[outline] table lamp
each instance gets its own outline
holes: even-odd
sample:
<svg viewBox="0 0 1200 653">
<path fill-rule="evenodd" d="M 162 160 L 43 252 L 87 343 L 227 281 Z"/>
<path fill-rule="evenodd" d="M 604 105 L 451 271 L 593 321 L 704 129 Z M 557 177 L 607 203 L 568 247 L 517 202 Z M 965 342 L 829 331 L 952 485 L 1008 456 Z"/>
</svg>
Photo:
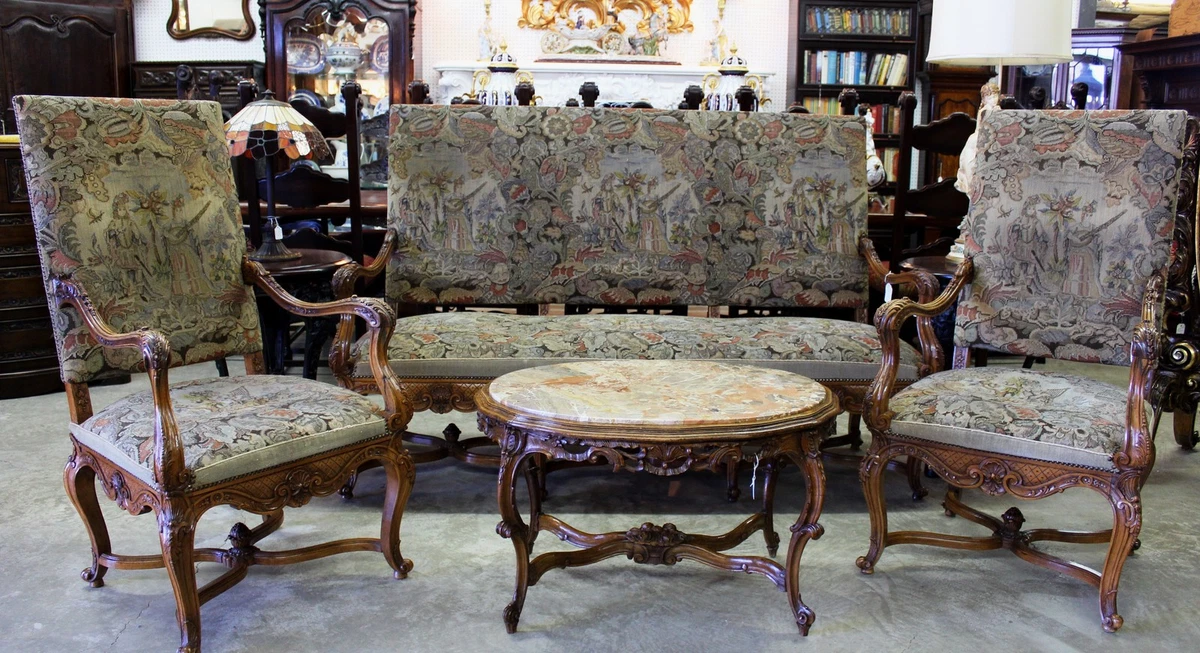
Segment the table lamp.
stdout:
<svg viewBox="0 0 1200 653">
<path fill-rule="evenodd" d="M 224 125 L 231 157 L 244 156 L 253 159 L 270 159 L 282 151 L 289 159 L 314 158 L 327 158 L 330 150 L 317 127 L 287 103 L 275 100 L 272 91 L 266 90 L 262 99 L 247 104 Z M 282 232 L 275 213 L 274 190 L 274 167 L 268 164 L 267 179 L 267 232 L 263 235 L 262 244 L 249 258 L 258 261 L 278 261 L 299 258 L 300 254 L 289 250 L 282 242 Z"/>
<path fill-rule="evenodd" d="M 1072 0 L 992 0 L 986 3 L 975 0 L 934 0 L 927 62 L 954 65 L 997 66 L 1001 75 L 1004 65 L 1027 65 L 1061 63 L 1072 60 L 1071 37 L 1073 22 Z M 956 187 L 963 191 L 970 182 L 975 152 L 975 136 L 971 135 L 960 155 L 960 167 Z M 1000 90 L 997 85 L 990 83 L 983 87 L 981 96 L 999 98 Z M 956 242 L 947 258 L 951 260 L 962 260 L 962 241 Z"/>
</svg>

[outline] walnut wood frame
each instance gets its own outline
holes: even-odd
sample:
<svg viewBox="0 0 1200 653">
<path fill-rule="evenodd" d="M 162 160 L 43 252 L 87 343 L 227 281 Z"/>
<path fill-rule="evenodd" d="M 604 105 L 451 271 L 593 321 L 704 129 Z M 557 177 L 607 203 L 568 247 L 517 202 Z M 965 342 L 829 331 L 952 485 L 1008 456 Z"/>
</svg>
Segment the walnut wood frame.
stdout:
<svg viewBox="0 0 1200 653">
<path fill-rule="evenodd" d="M 517 560 L 516 582 L 512 600 L 502 611 L 507 633 L 515 633 L 528 589 L 551 569 L 584 566 L 623 554 L 637 563 L 671 565 L 688 558 L 717 569 L 763 575 L 787 594 L 795 623 L 803 636 L 808 634 L 816 614 L 802 602 L 799 589 L 799 564 L 808 541 L 819 539 L 825 530 L 819 523 L 826 488 L 820 443 L 834 430 L 836 416 L 841 412 L 835 395 L 831 391 L 805 415 L 772 422 L 700 427 L 652 427 L 592 425 L 564 422 L 524 414 L 493 401 L 486 391 L 477 397 L 479 427 L 500 447 L 501 459 L 497 496 L 501 519 L 496 532 L 513 543 Z M 615 471 L 646 472 L 661 476 L 674 476 L 690 470 L 724 470 L 746 458 L 745 448 L 753 449 L 766 468 L 762 509 L 722 535 L 699 535 L 683 533 L 671 522 L 660 526 L 648 522 L 626 531 L 600 534 L 586 533 L 543 511 L 544 475 L 540 472 L 550 460 L 572 463 L 605 463 Z M 760 556 L 722 554 L 761 530 L 770 556 L 776 555 L 780 539 L 774 528 L 774 492 L 779 468 L 786 459 L 802 470 L 806 488 L 805 506 L 791 529 L 786 566 Z M 538 533 L 544 530 L 582 550 L 544 553 L 530 559 Z M 528 525 L 522 518 L 517 503 L 515 484 L 520 474 L 524 474 L 530 503 Z"/>
<path fill-rule="evenodd" d="M 64 485 L 91 539 L 92 563 L 80 576 L 93 587 L 102 587 L 107 569 L 167 569 L 175 598 L 181 638 L 180 652 L 200 651 L 200 606 L 239 582 L 252 565 L 284 565 L 351 551 L 381 551 L 397 579 L 405 577 L 413 564 L 401 556 L 399 533 L 401 518 L 415 478 L 415 467 L 400 438 L 411 415 L 386 360 L 386 346 L 395 326 L 394 313 L 381 300 L 353 297 L 322 304 L 303 303 L 283 290 L 257 262 L 243 261 L 244 282 L 254 284 L 285 309 L 307 317 L 337 315 L 363 318 L 371 332 L 369 359 L 386 405 L 386 431 L 379 437 L 197 488 L 184 460 L 184 448 L 173 413 L 168 382 L 170 351 L 166 336 L 148 329 L 118 334 L 99 315 L 84 290 L 69 279 L 54 279 L 55 300 L 76 310 L 101 346 L 141 348 L 150 382 L 155 414 L 153 484 L 144 482 L 117 463 L 72 437 L 73 451 L 64 470 Z M 264 552 L 255 545 L 282 525 L 284 506 L 302 506 L 315 496 L 325 496 L 339 489 L 360 466 L 371 463 L 383 466 L 388 477 L 379 538 L 343 539 L 292 550 Z M 161 555 L 127 555 L 113 553 L 105 521 L 97 500 L 96 479 L 106 495 L 133 516 L 153 512 L 159 523 Z M 196 522 L 211 506 L 228 505 L 264 516 L 262 523 L 252 529 L 239 522 L 231 529 L 228 549 L 194 548 Z M 93 415 L 87 383 L 66 383 L 71 422 L 81 424 Z M 204 586 L 197 588 L 195 563 L 218 562 L 230 570 Z M 245 356 L 247 374 L 257 374 L 265 371 L 261 352 Z"/>
<path fill-rule="evenodd" d="M 859 471 L 871 519 L 869 551 L 856 562 L 863 573 L 872 574 L 884 548 L 898 544 L 922 544 L 968 550 L 1008 549 L 1026 561 L 1070 575 L 1098 587 L 1102 627 L 1112 633 L 1124 623 L 1116 608 L 1117 587 L 1124 562 L 1135 546 L 1141 523 L 1140 489 L 1154 464 L 1154 445 L 1141 403 L 1148 398 L 1150 376 L 1159 359 L 1164 323 L 1159 307 L 1163 299 L 1165 275 L 1152 277 L 1144 298 L 1142 319 L 1133 336 L 1129 394 L 1126 415 L 1126 440 L 1121 451 L 1113 455 L 1114 471 L 1015 457 L 911 438 L 891 431 L 892 412 L 888 408 L 898 363 L 898 331 L 907 317 L 932 317 L 948 309 L 975 275 L 973 262 L 967 258 L 939 298 L 926 304 L 902 299 L 881 306 L 875 317 L 884 349 L 884 363 L 867 396 L 864 417 L 873 438 Z M 885 463 L 896 456 L 915 458 L 927 464 L 953 487 L 943 505 L 947 511 L 993 530 L 989 537 L 967 537 L 912 531 L 889 532 L 881 479 Z M 997 519 L 963 505 L 958 498 L 959 490 L 978 488 L 991 495 L 1010 494 L 1022 499 L 1038 499 L 1077 486 L 1088 487 L 1109 498 L 1113 511 L 1112 531 L 1084 533 L 1045 529 L 1021 531 L 1024 518 L 1016 507 Z M 1108 552 L 1101 572 L 1041 552 L 1028 545 L 1039 540 L 1081 543 L 1109 542 Z M 955 348 L 955 369 L 965 367 L 968 348 Z"/>
<path fill-rule="evenodd" d="M 476 410 L 476 395 L 493 377 L 402 378 L 402 391 L 413 410 L 443 414 L 453 411 L 469 412 Z M 455 424 L 449 424 L 440 437 L 409 432 L 404 435 L 406 440 L 422 448 L 414 453 L 414 459 L 419 463 L 439 460 L 448 456 L 469 464 L 496 467 L 501 465 L 501 455 L 476 451 L 493 444 L 488 438 L 478 437 L 459 440 L 460 430 Z M 849 445 L 855 451 L 861 446 L 860 417 L 870 380 L 816 379 L 837 395 L 843 409 L 850 414 L 848 433 L 827 439 L 822 445 L 825 449 Z M 377 391 L 371 378 L 356 376 L 349 349 L 354 341 L 354 324 L 343 317 L 329 355 L 330 369 L 341 386 L 366 394 Z M 333 282 L 336 297 L 352 296 L 359 282 L 370 282 L 384 273 L 395 248 L 395 232 L 389 229 L 378 254 L 370 266 L 348 265 L 336 271 Z M 940 284 L 933 275 L 925 271 L 915 271 L 891 274 L 890 281 L 903 294 L 914 294 L 922 301 L 930 301 L 940 293 Z M 930 318 L 918 318 L 918 336 L 921 348 L 921 362 L 917 373 L 922 377 L 941 368 L 943 354 Z M 867 264 L 871 285 L 880 287 L 889 271 L 877 255 L 872 241 L 864 235 L 859 242 L 860 254 Z M 914 459 L 906 470 L 914 500 L 927 495 Z M 735 502 L 740 495 L 737 465 L 727 468 L 727 497 Z M 352 497 L 354 481 L 343 490 L 343 496 Z M 866 322 L 866 312 L 864 307 L 857 321 Z M 897 383 L 896 390 L 906 387 L 908 383 Z"/>
</svg>

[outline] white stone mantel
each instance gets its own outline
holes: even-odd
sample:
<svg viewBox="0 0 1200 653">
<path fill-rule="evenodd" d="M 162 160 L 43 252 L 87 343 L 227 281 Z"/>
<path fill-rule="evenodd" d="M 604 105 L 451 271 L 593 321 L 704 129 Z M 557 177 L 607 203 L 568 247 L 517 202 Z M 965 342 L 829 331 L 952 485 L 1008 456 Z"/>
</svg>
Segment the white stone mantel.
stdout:
<svg viewBox="0 0 1200 653">
<path fill-rule="evenodd" d="M 716 73 L 716 67 L 656 64 L 594 62 L 536 62 L 520 64 L 520 71 L 532 73 L 536 92 L 543 106 L 563 106 L 569 97 L 578 99 L 578 89 L 586 81 L 596 82 L 600 90 L 599 103 L 614 101 L 621 102 L 646 100 L 656 108 L 670 109 L 677 107 L 687 86 L 701 83 L 705 75 Z M 462 95 L 471 91 L 474 72 L 486 68 L 486 62 L 442 62 L 433 66 L 439 77 L 432 90 L 435 103 L 447 104 L 450 98 Z M 770 89 L 770 72 L 752 72 L 763 78 L 766 89 Z M 779 109 L 774 98 L 768 109 Z"/>
</svg>

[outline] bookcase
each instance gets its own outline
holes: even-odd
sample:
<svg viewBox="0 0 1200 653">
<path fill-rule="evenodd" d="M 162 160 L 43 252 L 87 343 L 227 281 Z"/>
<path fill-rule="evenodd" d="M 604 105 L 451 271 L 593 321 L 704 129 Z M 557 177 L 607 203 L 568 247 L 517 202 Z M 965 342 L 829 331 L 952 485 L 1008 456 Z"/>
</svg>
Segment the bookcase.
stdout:
<svg viewBox="0 0 1200 653">
<path fill-rule="evenodd" d="M 912 91 L 917 67 L 917 0 L 797 0 L 797 57 L 794 101 L 814 113 L 837 114 L 842 112 L 837 98 L 842 89 L 851 88 L 857 91 L 860 103 L 869 104 L 875 121 L 875 145 L 888 173 L 888 182 L 875 190 L 884 198 L 872 198 L 872 202 L 886 204 L 888 195 L 894 195 L 896 170 L 888 166 L 897 159 L 899 112 L 897 102 L 901 92 Z M 873 211 L 888 212 L 888 206 L 873 206 Z"/>
</svg>

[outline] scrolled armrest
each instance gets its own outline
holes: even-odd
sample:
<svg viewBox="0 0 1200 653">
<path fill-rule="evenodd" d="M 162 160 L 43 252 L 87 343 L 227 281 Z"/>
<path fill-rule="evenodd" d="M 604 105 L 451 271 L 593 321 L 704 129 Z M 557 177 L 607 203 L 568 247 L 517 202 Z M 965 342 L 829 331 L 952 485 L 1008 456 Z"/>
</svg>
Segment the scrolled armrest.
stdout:
<svg viewBox="0 0 1200 653">
<path fill-rule="evenodd" d="M 255 284 L 280 306 L 291 313 L 305 317 L 342 316 L 339 332 L 343 325 L 350 325 L 354 316 L 363 319 L 370 329 L 369 360 L 377 384 L 384 399 L 388 417 L 389 427 L 398 432 L 404 428 L 412 416 L 412 411 L 400 394 L 399 383 L 387 362 L 387 347 L 395 328 L 396 317 L 394 312 L 382 299 L 353 296 L 322 303 L 303 302 L 289 293 L 258 263 L 245 258 L 243 265 L 243 274 L 247 281 Z M 335 344 L 335 355 L 344 356 L 345 352 L 337 353 Z"/>
<path fill-rule="evenodd" d="M 1126 432 L 1122 450 L 1114 455 L 1113 459 L 1116 466 L 1148 471 L 1155 459 L 1153 436 L 1146 421 L 1145 404 L 1149 397 L 1155 371 L 1162 352 L 1165 322 L 1162 308 L 1166 283 L 1165 275 L 1158 274 L 1149 279 L 1143 300 L 1142 319 L 1134 331 L 1130 346 L 1131 359 L 1129 389 L 1126 411 Z"/>
<path fill-rule="evenodd" d="M 864 402 L 864 419 L 871 428 L 884 431 L 890 423 L 892 414 L 888 409 L 888 401 L 893 392 L 899 363 L 899 331 L 904 321 L 913 316 L 927 320 L 941 314 L 954 304 L 962 289 L 973 277 L 974 271 L 973 262 L 968 258 L 959 267 L 955 275 L 940 295 L 930 302 L 919 303 L 905 297 L 883 304 L 875 313 L 875 325 L 882 344 L 883 360 L 875 378 L 868 390 Z M 922 336 L 923 350 L 926 342 Z"/>
<path fill-rule="evenodd" d="M 389 229 L 385 235 L 384 240 L 377 255 L 369 266 L 363 266 L 357 263 L 352 263 L 342 267 L 333 275 L 333 286 L 334 296 L 338 298 L 350 297 L 355 294 L 356 285 L 359 280 L 372 280 L 384 272 L 395 247 L 395 232 Z"/>
<path fill-rule="evenodd" d="M 53 284 L 56 299 L 60 305 L 69 305 L 75 308 L 87 327 L 91 335 L 101 346 L 115 348 L 139 348 L 142 352 L 147 370 L 156 370 L 165 371 L 169 366 L 171 354 L 169 342 L 162 333 L 149 329 L 141 329 L 131 332 L 121 333 L 116 331 L 96 310 L 86 292 L 70 279 L 54 279 Z"/>
<path fill-rule="evenodd" d="M 171 351 L 169 342 L 165 335 L 155 330 L 145 329 L 123 333 L 116 332 L 97 312 L 86 292 L 70 279 L 57 279 L 52 283 L 58 305 L 69 305 L 76 309 L 92 336 L 101 346 L 117 348 L 140 348 L 150 381 L 155 415 L 154 423 L 155 431 L 153 462 L 153 472 L 156 483 L 165 490 L 172 491 L 186 487 L 192 483 L 193 475 L 186 467 L 182 440 L 179 434 L 169 393 L 168 369 L 170 365 Z"/>
</svg>

